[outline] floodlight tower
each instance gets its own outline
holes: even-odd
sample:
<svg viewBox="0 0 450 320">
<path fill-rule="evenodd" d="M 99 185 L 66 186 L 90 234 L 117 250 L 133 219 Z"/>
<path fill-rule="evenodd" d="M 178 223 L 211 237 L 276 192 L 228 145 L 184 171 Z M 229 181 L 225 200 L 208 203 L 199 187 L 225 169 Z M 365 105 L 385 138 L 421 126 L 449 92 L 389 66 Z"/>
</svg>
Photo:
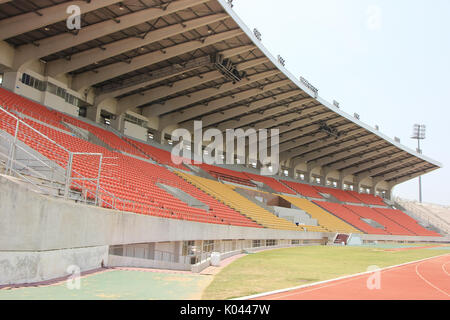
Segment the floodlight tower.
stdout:
<svg viewBox="0 0 450 320">
<path fill-rule="evenodd" d="M 420 147 L 420 140 L 424 140 L 425 139 L 426 125 L 414 124 L 413 129 L 413 135 L 411 138 L 417 140 L 418 144 L 417 152 L 420 153 L 422 153 L 422 151 Z M 419 176 L 419 200 L 421 204 L 422 202 L 422 189 L 421 176 Z"/>
</svg>

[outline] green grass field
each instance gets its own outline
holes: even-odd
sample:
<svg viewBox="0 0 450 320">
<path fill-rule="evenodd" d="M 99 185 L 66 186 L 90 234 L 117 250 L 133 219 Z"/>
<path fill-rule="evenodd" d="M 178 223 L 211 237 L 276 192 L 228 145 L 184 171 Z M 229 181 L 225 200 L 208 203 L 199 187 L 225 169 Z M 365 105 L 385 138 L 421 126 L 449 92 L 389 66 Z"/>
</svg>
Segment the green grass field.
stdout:
<svg viewBox="0 0 450 320">
<path fill-rule="evenodd" d="M 386 251 L 382 248 L 372 247 L 344 247 L 322 246 L 311 246 L 272 250 L 248 255 L 236 261 L 225 268 L 218 274 L 204 292 L 202 299 L 228 299 L 246 296 L 316 282 L 367 271 L 368 266 L 377 266 L 381 268 L 449 253 L 449 249 L 420 249 L 401 251 Z M 402 247 L 400 244 L 394 247 Z"/>
<path fill-rule="evenodd" d="M 235 261 L 215 276 L 208 275 L 165 273 L 150 272 L 134 270 L 113 270 L 86 276 L 81 279 L 81 288 L 77 290 L 69 290 L 65 282 L 48 286 L 34 287 L 27 287 L 0 290 L 0 300 L 17 299 L 21 300 L 36 299 L 88 300 L 129 299 L 145 300 L 150 299 L 160 300 L 197 299 L 227 299 L 291 287 L 366 271 L 369 266 L 385 267 L 439 255 L 450 253 L 450 247 L 442 248 L 408 250 L 404 251 L 384 251 L 389 248 L 410 247 L 415 245 L 383 244 L 376 247 L 365 246 L 355 247 L 315 246 L 278 249 L 247 255 Z"/>
</svg>

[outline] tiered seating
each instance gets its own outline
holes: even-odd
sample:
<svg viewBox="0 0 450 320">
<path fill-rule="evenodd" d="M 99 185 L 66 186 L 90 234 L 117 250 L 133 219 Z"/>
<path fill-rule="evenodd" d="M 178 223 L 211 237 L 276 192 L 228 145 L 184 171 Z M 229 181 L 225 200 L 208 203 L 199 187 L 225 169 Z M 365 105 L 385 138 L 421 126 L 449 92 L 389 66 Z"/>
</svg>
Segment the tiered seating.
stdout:
<svg viewBox="0 0 450 320">
<path fill-rule="evenodd" d="M 395 201 L 412 213 L 428 223 L 434 226 L 439 228 L 443 233 L 450 234 L 450 207 L 433 204 L 421 203 L 414 201 L 406 200 L 397 198 Z"/>
<path fill-rule="evenodd" d="M 223 203 L 236 210 L 263 226 L 267 228 L 287 230 L 292 230 L 301 231 L 302 229 L 296 226 L 296 225 L 289 221 L 278 217 L 247 199 L 234 191 L 232 186 L 208 179 L 188 174 L 179 171 L 178 174 L 198 188 L 204 191 Z M 307 230 L 310 226 L 305 226 Z"/>
<path fill-rule="evenodd" d="M 387 218 L 373 209 L 369 207 L 360 206 L 344 205 L 345 207 L 363 218 L 370 219 L 384 226 L 387 232 L 393 235 L 406 235 L 410 236 L 415 234 L 393 221 Z"/>
<path fill-rule="evenodd" d="M 109 208 L 113 205 L 118 209 L 132 212 L 152 215 L 161 217 L 187 220 L 208 223 L 253 227 L 260 227 L 259 225 L 241 215 L 241 214 L 218 202 L 214 198 L 195 188 L 164 168 L 130 157 L 111 151 L 78 138 L 60 132 L 36 122 L 30 121 L 33 127 L 41 132 L 57 143 L 73 152 L 82 152 L 101 153 L 106 157 L 114 160 L 105 161 L 101 175 L 100 186 L 105 191 L 102 196 L 103 206 Z M 18 138 L 45 156 L 59 164 L 64 168 L 67 167 L 68 153 L 31 129 L 22 124 Z M 191 207 L 157 186 L 158 182 L 174 186 L 190 194 L 209 206 L 211 211 Z M 77 176 L 93 178 L 97 177 L 98 171 L 98 158 L 88 158 L 75 158 L 73 166 Z M 15 129 L 15 120 L 1 112 L 0 128 L 13 134 Z M 73 187 L 78 188 L 82 186 L 94 192 L 96 187 L 92 182 L 83 182 L 75 180 Z"/>
<path fill-rule="evenodd" d="M 306 199 L 299 198 L 283 195 L 282 197 L 289 202 L 300 209 L 308 213 L 312 218 L 317 220 L 319 225 L 325 229 L 329 232 L 356 233 L 362 233 L 358 230 L 347 223 L 333 215 Z"/>
<path fill-rule="evenodd" d="M 247 176 L 252 180 L 262 182 L 271 188 L 275 191 L 285 193 L 292 194 L 296 194 L 293 190 L 287 187 L 274 178 L 266 176 L 264 176 L 248 173 L 243 173 Z"/>
<path fill-rule="evenodd" d="M 92 125 L 69 116 L 68 115 L 60 114 L 62 121 L 66 122 L 88 131 L 93 134 L 105 143 L 114 149 L 125 152 L 129 154 L 135 155 L 140 157 L 147 158 L 147 156 L 132 145 L 115 134 L 109 131 L 96 126 Z"/>
<path fill-rule="evenodd" d="M 297 192 L 297 193 L 302 195 L 306 197 L 321 199 L 323 198 L 314 187 L 309 185 L 290 181 L 282 180 L 280 181 L 285 184 Z"/>
<path fill-rule="evenodd" d="M 148 157 L 161 164 L 166 165 L 183 170 L 190 171 L 187 167 L 182 164 L 175 164 L 172 160 L 172 156 L 170 152 L 165 150 L 154 147 L 142 142 L 141 142 L 124 137 L 124 141 L 125 140 L 133 145 L 142 152 L 146 154 Z"/>
<path fill-rule="evenodd" d="M 239 184 L 248 186 L 255 187 L 255 186 L 246 175 L 242 172 L 235 171 L 228 169 L 203 163 L 199 165 L 202 169 L 206 171 L 211 175 L 216 178 L 226 181 Z"/>
<path fill-rule="evenodd" d="M 38 134 L 38 133 L 22 123 L 20 124 L 17 138 L 30 146 L 34 149 L 63 167 L 66 167 L 69 157 L 69 153 L 62 148 L 56 145 L 49 140 Z M 8 133 L 12 136 L 14 136 L 17 122 L 15 118 L 3 112 L 0 112 L 0 128 Z M 29 119 L 29 124 L 32 124 L 38 130 L 41 128 L 49 128 Z M 63 134 L 58 131 L 52 129 L 54 133 Z"/>
<path fill-rule="evenodd" d="M 345 190 L 330 188 L 328 187 L 317 186 L 313 187 L 316 188 L 319 192 L 329 194 L 338 200 L 342 202 L 359 203 L 363 203 L 358 199 L 356 198 L 346 191 Z"/>
<path fill-rule="evenodd" d="M 386 204 L 381 197 L 370 194 L 360 193 L 350 190 L 349 190 L 345 192 L 347 192 L 357 199 L 358 199 L 363 203 L 370 205 L 386 206 Z"/>
<path fill-rule="evenodd" d="M 46 123 L 63 130 L 68 131 L 70 130 L 63 125 L 62 125 L 57 111 L 50 110 L 44 106 L 13 93 L 0 87 L 0 103 L 4 108 L 9 110 L 16 111 L 45 123 Z"/>
<path fill-rule="evenodd" d="M 438 237 L 441 234 L 426 229 L 417 223 L 418 222 L 406 214 L 399 210 L 388 208 L 374 208 L 374 210 L 388 218 L 412 232 L 420 236 L 434 236 Z"/>
<path fill-rule="evenodd" d="M 156 148 L 144 143 L 126 138 L 122 139 L 112 132 L 56 111 L 52 111 L 41 105 L 0 88 L 0 104 L 9 110 L 16 111 L 36 120 L 25 118 L 25 122 L 44 134 L 63 147 L 58 146 L 21 123 L 18 138 L 65 169 L 68 161 L 68 153 L 64 148 L 74 152 L 100 153 L 104 155 L 104 165 L 102 169 L 100 184 L 103 191 L 103 206 L 108 207 L 114 206 L 123 210 L 169 218 L 183 219 L 201 222 L 253 227 L 264 227 L 289 230 L 300 230 L 293 223 L 277 217 L 234 191 L 235 187 L 210 180 L 177 172 L 178 176 L 162 167 L 112 151 L 73 136 L 61 121 L 67 122 L 91 132 L 113 149 L 146 158 L 151 158 L 161 163 L 184 170 L 188 170 L 186 166 L 173 164 L 170 152 Z M 412 218 L 400 211 L 388 208 L 373 208 L 322 202 L 313 203 L 307 200 L 288 196 L 282 197 L 308 213 L 319 222 L 320 226 L 305 226 L 306 230 L 313 231 L 360 232 L 356 229 L 373 234 L 383 234 L 436 236 L 440 235 L 421 226 Z M 295 194 L 294 190 L 305 197 L 322 198 L 319 192 L 330 194 L 341 202 L 360 203 L 371 205 L 386 206 L 382 199 L 372 195 L 287 181 L 280 182 L 273 178 L 236 171 L 201 163 L 200 167 L 217 178 L 250 187 L 255 187 L 251 180 L 259 181 L 279 192 Z M 73 173 L 74 178 L 80 175 L 91 178 L 98 177 L 98 159 L 94 156 L 79 156 L 74 159 L 73 168 L 78 173 Z M 181 189 L 209 206 L 210 211 L 191 207 L 156 185 L 162 183 Z M 16 120 L 4 113 L 0 113 L 0 128 L 14 135 Z M 92 181 L 75 180 L 71 188 L 83 188 L 94 191 L 96 186 Z M 384 226 L 384 230 L 372 226 L 362 221 L 361 218 L 370 219 Z M 62 130 L 55 130 L 43 123 Z"/>
<path fill-rule="evenodd" d="M 134 195 L 133 200 L 137 202 L 142 201 L 142 197 L 148 197 L 159 203 L 159 207 L 166 209 L 187 220 L 198 221 L 199 218 L 208 219 L 204 222 L 253 227 L 259 227 L 258 225 L 247 219 L 242 215 L 219 203 L 211 197 L 190 185 L 166 169 L 160 166 L 144 162 L 140 160 L 124 156 L 119 158 L 119 174 L 127 180 L 128 188 Z M 202 209 L 188 207 L 185 203 L 165 192 L 154 184 L 161 183 L 175 187 L 187 193 L 211 207 L 208 213 Z M 194 214 L 197 218 L 193 217 L 188 218 Z"/>
<path fill-rule="evenodd" d="M 366 233 L 371 234 L 383 234 L 385 235 L 390 234 L 383 229 L 376 228 L 364 222 L 361 217 L 341 204 L 335 203 L 314 201 L 315 204 L 319 206 L 338 217 L 347 222 L 356 228 Z"/>
</svg>

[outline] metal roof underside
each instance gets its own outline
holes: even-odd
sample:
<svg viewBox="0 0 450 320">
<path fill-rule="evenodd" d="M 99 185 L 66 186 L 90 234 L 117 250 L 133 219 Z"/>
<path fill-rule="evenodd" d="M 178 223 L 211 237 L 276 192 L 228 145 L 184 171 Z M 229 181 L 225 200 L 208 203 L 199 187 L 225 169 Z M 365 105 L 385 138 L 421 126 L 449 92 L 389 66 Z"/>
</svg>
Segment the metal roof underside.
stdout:
<svg viewBox="0 0 450 320">
<path fill-rule="evenodd" d="M 390 182 L 401 182 L 441 167 L 439 163 L 401 145 L 320 98 L 316 98 L 308 88 L 290 74 L 262 45 L 233 12 L 225 0 L 200 1 L 190 0 L 124 0 L 82 14 L 82 29 L 97 28 L 112 21 L 117 25 L 113 32 L 49 53 L 41 58 L 51 70 L 65 71 L 73 77 L 73 84 L 79 83 L 79 90 L 85 81 L 96 90 L 97 96 L 117 98 L 131 109 L 147 116 L 158 116 L 163 123 L 191 127 L 194 120 L 202 120 L 205 126 L 224 130 L 228 128 L 280 128 L 280 158 L 293 163 L 306 162 L 310 167 L 319 166 L 328 170 L 339 170 L 344 174 Z M 65 19 L 4 39 L 15 48 L 40 48 L 50 41 L 69 36 L 75 38 L 82 36 L 68 30 Z M 0 3 L 0 22 L 32 15 L 45 20 L 47 10 L 52 7 L 67 5 L 73 1 L 47 0 L 19 0 Z M 211 59 L 217 54 L 223 54 L 241 71 L 245 71 L 245 77 L 235 83 L 219 73 Z M 128 17 L 149 9 L 151 19 L 126 25 Z M 189 1 L 193 4 L 179 11 L 171 12 L 172 5 Z M 96 57 L 100 51 L 105 54 L 102 59 L 83 62 L 83 54 Z M 132 44 L 110 55 L 116 43 Z"/>
</svg>

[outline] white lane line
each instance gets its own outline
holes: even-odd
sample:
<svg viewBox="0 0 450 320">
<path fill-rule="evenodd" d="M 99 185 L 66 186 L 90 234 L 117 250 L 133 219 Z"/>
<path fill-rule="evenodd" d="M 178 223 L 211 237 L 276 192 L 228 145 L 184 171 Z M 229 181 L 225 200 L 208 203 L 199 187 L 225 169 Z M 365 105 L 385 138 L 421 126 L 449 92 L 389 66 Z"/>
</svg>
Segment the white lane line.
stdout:
<svg viewBox="0 0 450 320">
<path fill-rule="evenodd" d="M 450 264 L 450 262 L 448 262 L 442 265 L 443 272 L 444 271 L 449 277 L 450 275 L 449 271 L 448 273 L 445 266 L 448 264 Z"/>
<path fill-rule="evenodd" d="M 357 275 L 355 275 L 349 279 L 348 279 L 344 281 L 336 281 L 336 283 L 333 283 L 315 288 L 313 288 L 299 292 L 296 292 L 280 296 L 275 297 L 274 300 L 275 300 L 289 296 L 302 294 L 305 293 L 317 290 L 321 290 L 320 289 L 334 286 L 349 282 L 354 280 L 358 280 L 363 276 L 367 274 L 374 273 L 374 271 L 370 271 L 363 274 Z M 377 270 L 375 271 L 385 273 L 392 270 L 396 270 L 409 266 L 409 263 L 405 265 L 400 265 L 396 267 L 398 268 L 382 269 Z"/>
<path fill-rule="evenodd" d="M 450 294 L 449 294 L 432 283 L 426 279 L 425 278 L 424 276 L 420 274 L 419 270 L 419 266 L 428 261 L 424 261 L 416 265 L 415 270 L 416 274 L 426 283 L 435 289 L 447 296 L 450 297 Z"/>
<path fill-rule="evenodd" d="M 294 287 L 277 290 L 258 294 L 238 298 L 230 299 L 232 300 L 245 300 L 258 298 L 270 295 L 273 295 L 290 291 L 304 288 L 313 286 L 317 286 L 321 284 L 325 284 L 330 282 L 342 280 L 346 279 L 360 276 L 373 273 L 375 271 L 365 271 L 367 272 L 356 273 L 358 274 L 344 276 L 333 279 L 326 280 L 303 285 Z M 382 271 L 396 268 L 428 260 L 434 259 L 445 256 L 450 255 L 450 254 L 442 254 L 444 255 L 436 256 L 419 260 L 382 268 L 376 271 Z"/>
</svg>

